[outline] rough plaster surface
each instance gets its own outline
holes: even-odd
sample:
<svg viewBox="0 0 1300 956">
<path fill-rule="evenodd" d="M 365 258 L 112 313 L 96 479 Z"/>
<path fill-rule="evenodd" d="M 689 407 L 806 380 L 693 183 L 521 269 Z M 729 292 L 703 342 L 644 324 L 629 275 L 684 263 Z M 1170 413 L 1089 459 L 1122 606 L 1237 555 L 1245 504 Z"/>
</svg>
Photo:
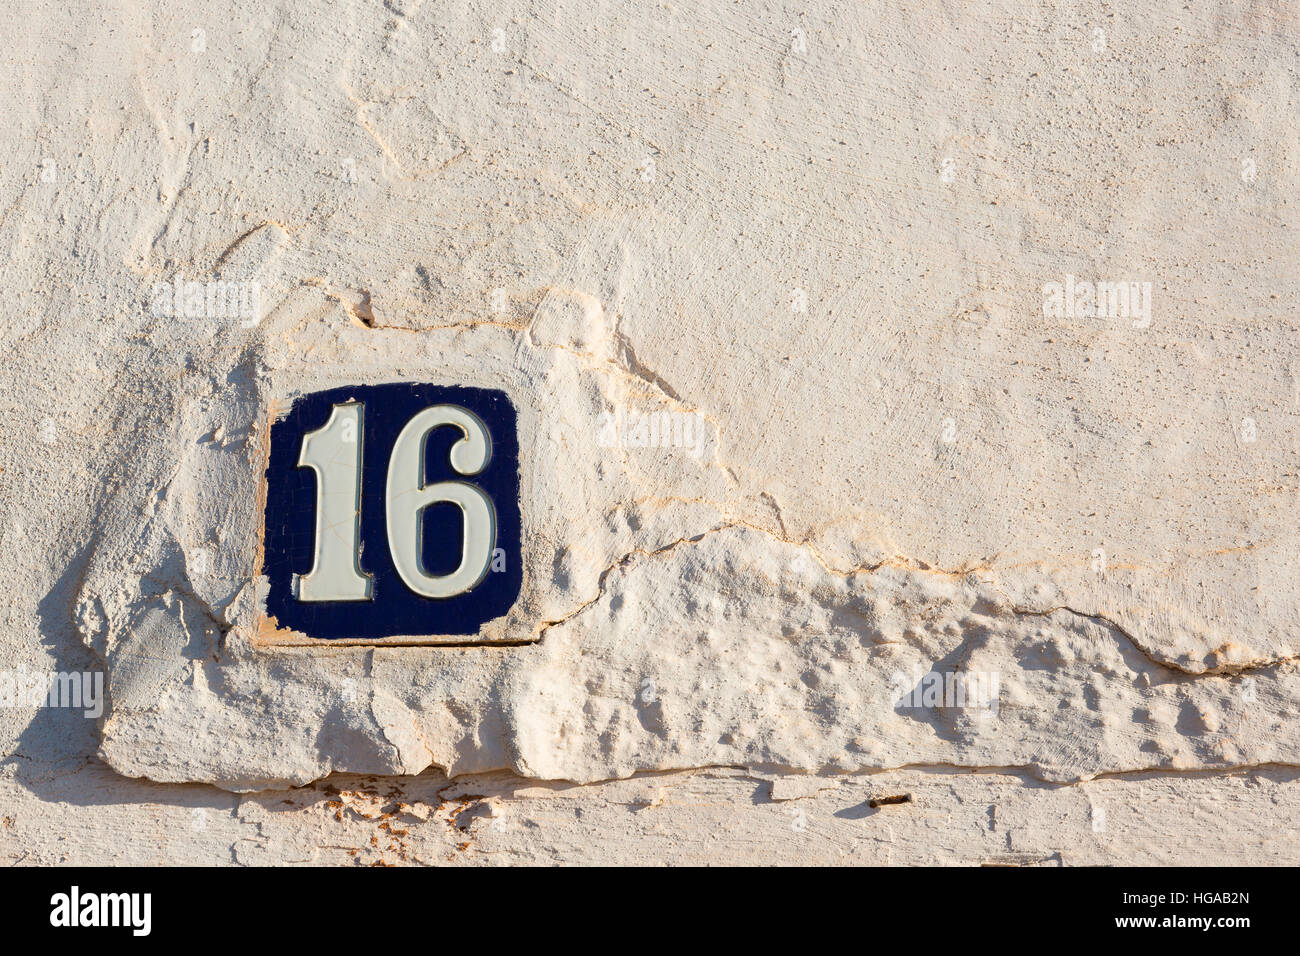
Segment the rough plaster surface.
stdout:
<svg viewBox="0 0 1300 956">
<path fill-rule="evenodd" d="M 1 73 L 11 156 L 0 179 L 7 303 L 0 549 L 9 568 L 0 667 L 107 673 L 108 703 L 98 720 L 59 708 L 0 710 L 5 815 L 0 848 L 10 861 L 409 862 L 467 861 L 1292 862 L 1300 744 L 1297 501 L 1300 21 L 1287 3 L 852 4 L 272 3 L 29 5 Z M 427 381 L 506 389 L 520 413 L 524 588 L 519 603 L 472 647 L 281 647 L 264 642 L 258 555 L 267 423 L 297 395 L 338 384 Z M 1043 288 L 1067 278 L 1151 283 L 1150 318 L 1049 314 Z M 258 284 L 254 318 L 157 316 L 152 288 L 176 278 Z M 998 675 L 997 707 L 898 707 L 897 676 L 941 672 Z M 610 412 L 686 415 L 701 428 L 694 448 L 603 441 Z M 909 802 L 863 806 L 886 791 Z"/>
</svg>

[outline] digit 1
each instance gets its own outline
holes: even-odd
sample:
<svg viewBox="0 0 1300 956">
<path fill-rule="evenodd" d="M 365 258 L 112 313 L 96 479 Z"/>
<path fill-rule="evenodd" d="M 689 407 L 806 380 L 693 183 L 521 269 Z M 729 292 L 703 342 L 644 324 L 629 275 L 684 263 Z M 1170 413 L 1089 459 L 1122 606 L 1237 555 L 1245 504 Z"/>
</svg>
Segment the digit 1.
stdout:
<svg viewBox="0 0 1300 956">
<path fill-rule="evenodd" d="M 316 476 L 315 533 L 313 567 L 307 575 L 294 575 L 295 596 L 298 600 L 311 602 L 371 600 L 372 577 L 360 569 L 359 539 L 361 498 L 361 472 L 364 406 L 359 401 L 334 405 L 329 419 L 323 427 L 304 435 L 297 467 L 312 467 Z"/>
</svg>

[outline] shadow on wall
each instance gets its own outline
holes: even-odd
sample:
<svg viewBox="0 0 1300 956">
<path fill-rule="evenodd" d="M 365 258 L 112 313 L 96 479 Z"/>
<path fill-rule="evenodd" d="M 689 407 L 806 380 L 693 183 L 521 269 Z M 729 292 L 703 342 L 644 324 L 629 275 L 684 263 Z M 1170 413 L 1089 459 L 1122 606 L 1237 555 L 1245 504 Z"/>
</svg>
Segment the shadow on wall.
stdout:
<svg viewBox="0 0 1300 956">
<path fill-rule="evenodd" d="M 49 592 L 38 603 L 39 641 L 48 656 L 40 666 L 49 669 L 44 674 L 31 670 L 19 675 L 17 693 L 30 695 L 19 705 L 33 713 L 30 721 L 18 738 L 15 752 L 4 760 L 15 767 L 18 780 L 44 798 L 51 780 L 74 771 L 89 761 L 97 760 L 100 715 L 93 712 L 106 710 L 106 677 L 102 659 L 83 644 L 74 620 L 74 607 L 81 583 L 96 545 L 92 540 L 75 555 Z M 40 706 L 30 705 L 34 682 L 41 677 L 51 689 Z M 90 795 L 82 795 L 81 805 L 95 802 Z M 54 697 L 60 705 L 50 706 L 50 697 Z"/>
</svg>

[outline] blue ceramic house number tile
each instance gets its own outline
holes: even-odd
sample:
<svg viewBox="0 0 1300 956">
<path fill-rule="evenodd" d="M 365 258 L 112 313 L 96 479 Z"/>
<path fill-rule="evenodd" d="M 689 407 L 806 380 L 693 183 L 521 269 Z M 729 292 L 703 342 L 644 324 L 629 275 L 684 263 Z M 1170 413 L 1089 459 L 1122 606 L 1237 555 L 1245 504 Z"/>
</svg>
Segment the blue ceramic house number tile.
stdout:
<svg viewBox="0 0 1300 956">
<path fill-rule="evenodd" d="M 270 584 L 266 611 L 280 627 L 323 640 L 476 635 L 485 623 L 506 614 L 518 598 L 522 584 L 517 415 L 505 393 L 489 389 L 400 383 L 338 388 L 301 397 L 271 429 L 265 518 L 264 571 Z"/>
</svg>

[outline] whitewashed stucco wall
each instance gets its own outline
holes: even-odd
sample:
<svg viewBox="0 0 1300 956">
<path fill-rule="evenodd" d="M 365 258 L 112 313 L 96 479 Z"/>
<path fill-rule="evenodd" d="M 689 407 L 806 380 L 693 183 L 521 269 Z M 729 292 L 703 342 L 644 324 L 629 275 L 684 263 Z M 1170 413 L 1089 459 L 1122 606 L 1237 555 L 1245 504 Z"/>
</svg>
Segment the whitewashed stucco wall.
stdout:
<svg viewBox="0 0 1300 956">
<path fill-rule="evenodd" d="M 105 713 L 17 705 L 0 710 L 3 858 L 13 861 L 638 861 L 707 859 L 830 862 L 1291 862 L 1300 752 L 1296 524 L 1300 15 L 1287 3 L 859 4 L 273 3 L 24 4 L 2 75 L 8 159 L 0 179 L 6 413 L 0 425 L 0 552 L 7 566 L 0 669 L 106 674 Z M 516 624 L 531 643 L 502 648 L 267 648 L 258 643 L 259 484 L 271 407 L 317 387 L 381 381 L 434 381 L 504 388 L 520 410 L 526 587 Z M 256 284 L 259 306 L 251 317 L 157 315 L 154 286 L 178 279 Z M 996 707 L 899 707 L 898 680 L 938 670 L 997 677 Z M 601 440 L 602 413 L 670 412 L 700 422 L 700 445 L 639 448 Z M 1080 306 L 1079 283 L 1123 283 L 1137 298 L 1109 315 Z"/>
</svg>

